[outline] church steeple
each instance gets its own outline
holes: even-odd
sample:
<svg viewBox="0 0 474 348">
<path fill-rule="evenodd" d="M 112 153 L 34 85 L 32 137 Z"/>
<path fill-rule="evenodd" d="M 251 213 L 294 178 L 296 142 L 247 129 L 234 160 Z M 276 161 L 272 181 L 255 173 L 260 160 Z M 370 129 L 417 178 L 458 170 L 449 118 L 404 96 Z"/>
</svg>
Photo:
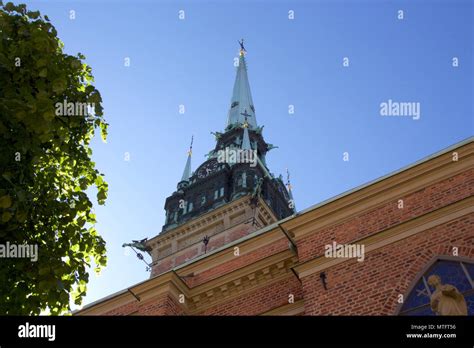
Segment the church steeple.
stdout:
<svg viewBox="0 0 474 348">
<path fill-rule="evenodd" d="M 231 101 L 230 109 L 228 115 L 227 127 L 234 125 L 243 124 L 246 117 L 248 120 L 249 129 L 256 129 L 257 125 L 254 106 L 252 98 L 247 74 L 247 70 L 245 58 L 246 51 L 243 44 L 243 38 L 239 43 L 241 47 L 240 50 L 237 71 Z"/>
<path fill-rule="evenodd" d="M 187 185 L 192 173 L 191 170 L 191 163 L 192 151 L 193 141 L 193 137 L 192 135 L 191 142 L 186 163 L 181 180 L 178 184 L 178 189 L 179 189 Z"/>
<path fill-rule="evenodd" d="M 183 174 L 175 192 L 166 199 L 165 206 L 167 218 L 162 232 L 165 232 L 211 211 L 223 205 L 230 204 L 234 201 L 246 196 L 254 198 L 259 197 L 259 202 L 267 206 L 275 221 L 291 215 L 293 211 L 289 204 L 289 193 L 282 178 L 276 178 L 269 170 L 266 165 L 266 153 L 276 147 L 265 141 L 262 134 L 263 126 L 258 126 L 255 117 L 255 111 L 250 90 L 245 59 L 246 52 L 242 40 L 240 46 L 239 65 L 237 69 L 230 110 L 228 116 L 228 124 L 223 132 L 214 132 L 216 143 L 214 149 L 209 152 L 206 160 L 202 163 L 192 173 L 191 166 L 192 140 Z"/>
</svg>

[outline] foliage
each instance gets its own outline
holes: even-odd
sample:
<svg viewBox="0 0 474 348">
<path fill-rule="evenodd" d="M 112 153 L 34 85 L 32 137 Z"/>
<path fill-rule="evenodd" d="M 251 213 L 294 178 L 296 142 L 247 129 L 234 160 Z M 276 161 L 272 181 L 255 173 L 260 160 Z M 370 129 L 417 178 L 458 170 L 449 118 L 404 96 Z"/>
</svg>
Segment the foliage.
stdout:
<svg viewBox="0 0 474 348">
<path fill-rule="evenodd" d="M 28 11 L 26 6 L 0 2 L 0 244 L 38 244 L 38 261 L 33 263 L 29 258 L 0 258 L 0 314 L 38 314 L 45 309 L 56 315 L 70 310 L 70 301 L 80 304 L 85 294 L 88 280 L 88 266 L 95 266 L 96 272 L 106 265 L 105 243 L 94 227 L 96 220 L 91 202 L 86 193 L 87 188 L 96 185 L 98 204 L 104 204 L 107 194 L 107 184 L 91 159 L 92 151 L 89 144 L 96 130 L 100 128 L 104 142 L 107 134 L 107 124 L 103 118 L 102 100 L 99 91 L 92 85 L 93 79 L 90 67 L 84 63 L 84 55 L 71 56 L 63 52 L 64 44 L 57 38 L 57 31 L 46 16 L 42 17 L 38 11 Z M 87 116 L 58 116 L 58 104 L 66 101 L 95 105 L 95 112 Z"/>
</svg>

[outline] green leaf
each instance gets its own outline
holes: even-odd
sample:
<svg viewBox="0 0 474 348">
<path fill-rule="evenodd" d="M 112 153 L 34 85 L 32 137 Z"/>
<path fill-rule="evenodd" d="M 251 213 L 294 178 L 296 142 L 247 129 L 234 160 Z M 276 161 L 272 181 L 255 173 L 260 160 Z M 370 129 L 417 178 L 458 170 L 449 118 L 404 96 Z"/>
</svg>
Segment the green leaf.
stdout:
<svg viewBox="0 0 474 348">
<path fill-rule="evenodd" d="M 43 67 L 47 65 L 47 60 L 45 58 L 41 58 L 37 60 L 36 65 L 37 68 Z"/>
<path fill-rule="evenodd" d="M 10 212 L 4 212 L 2 215 L 2 222 L 5 223 L 9 221 L 11 219 L 12 215 Z"/>
<path fill-rule="evenodd" d="M 95 179 L 95 183 L 98 187 L 101 186 L 104 182 L 103 177 L 100 175 Z"/>
<path fill-rule="evenodd" d="M 53 81 L 52 88 L 55 93 L 59 94 L 65 91 L 66 87 L 66 81 L 62 79 L 57 79 Z"/>
<path fill-rule="evenodd" d="M 39 271 L 39 275 L 42 276 L 43 276 L 50 273 L 50 269 L 49 265 L 45 265 L 41 267 L 40 267 Z"/>
<path fill-rule="evenodd" d="M 103 122 L 100 124 L 101 132 L 101 137 L 103 142 L 106 143 L 106 139 L 108 134 L 108 124 Z"/>
<path fill-rule="evenodd" d="M 27 218 L 27 212 L 25 211 L 17 211 L 16 216 L 17 220 L 20 222 L 25 222 Z"/>
<path fill-rule="evenodd" d="M 7 2 L 9 3 L 6 3 L 4 7 L 6 11 L 10 11 L 8 12 L 14 11 L 16 7 L 14 5 L 12 2 Z"/>
<path fill-rule="evenodd" d="M 8 195 L 3 195 L 5 196 L 0 197 L 0 208 L 9 208 L 11 206 L 12 202 L 11 197 Z"/>
<path fill-rule="evenodd" d="M 6 172 L 2 174 L 2 177 L 6 180 L 11 184 L 14 185 L 12 181 L 12 173 L 10 172 Z"/>
<path fill-rule="evenodd" d="M 107 193 L 103 190 L 99 190 L 97 194 L 97 199 L 99 202 L 100 203 L 104 202 L 107 197 Z"/>
<path fill-rule="evenodd" d="M 38 11 L 28 11 L 27 13 L 28 17 L 32 19 L 36 19 L 40 16 L 40 12 Z"/>
</svg>

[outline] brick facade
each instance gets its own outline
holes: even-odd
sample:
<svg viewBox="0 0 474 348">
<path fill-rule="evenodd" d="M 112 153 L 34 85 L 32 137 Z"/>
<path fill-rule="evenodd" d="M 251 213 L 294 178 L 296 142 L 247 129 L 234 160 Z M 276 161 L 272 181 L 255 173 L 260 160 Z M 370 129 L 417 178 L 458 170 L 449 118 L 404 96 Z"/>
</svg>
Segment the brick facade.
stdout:
<svg viewBox="0 0 474 348">
<path fill-rule="evenodd" d="M 474 260 L 474 214 L 470 214 L 461 218 L 425 231 L 417 235 L 389 245 L 367 255 L 363 263 L 351 260 L 326 270 L 327 276 L 328 291 L 324 291 L 318 273 L 302 278 L 303 295 L 305 300 L 305 312 L 309 315 L 387 315 L 394 314 L 398 305 L 397 296 L 405 293 L 417 274 L 434 256 L 452 256 L 452 246 L 459 247 L 459 256 Z"/>
</svg>

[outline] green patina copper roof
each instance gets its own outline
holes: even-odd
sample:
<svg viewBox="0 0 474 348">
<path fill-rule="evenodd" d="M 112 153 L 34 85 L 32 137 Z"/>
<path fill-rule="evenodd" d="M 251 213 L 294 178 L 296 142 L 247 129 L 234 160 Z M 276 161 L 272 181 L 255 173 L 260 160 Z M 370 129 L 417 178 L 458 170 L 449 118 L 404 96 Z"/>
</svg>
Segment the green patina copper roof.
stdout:
<svg viewBox="0 0 474 348">
<path fill-rule="evenodd" d="M 239 57 L 239 63 L 237 69 L 236 75 L 228 118 L 227 127 L 232 125 L 243 124 L 246 117 L 250 129 L 255 130 L 257 127 L 254 104 L 252 98 L 247 74 L 247 70 L 245 58 L 245 51 L 242 44 Z"/>
</svg>

